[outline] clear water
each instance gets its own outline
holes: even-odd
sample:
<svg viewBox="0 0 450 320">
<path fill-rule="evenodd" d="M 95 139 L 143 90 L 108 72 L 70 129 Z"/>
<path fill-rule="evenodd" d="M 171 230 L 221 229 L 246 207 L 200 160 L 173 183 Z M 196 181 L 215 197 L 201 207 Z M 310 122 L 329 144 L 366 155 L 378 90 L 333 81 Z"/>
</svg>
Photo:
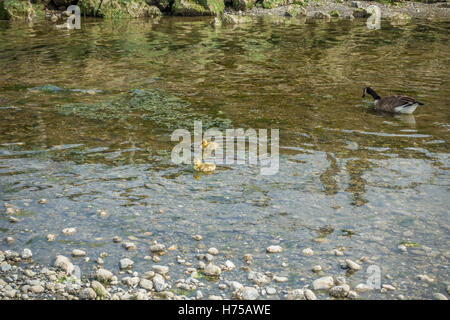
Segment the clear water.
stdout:
<svg viewBox="0 0 450 320">
<path fill-rule="evenodd" d="M 283 289 L 300 288 L 322 275 L 346 275 L 351 286 L 366 281 L 368 264 L 381 267 L 382 283 L 395 284 L 398 290 L 383 294 L 378 291 L 360 294 L 362 298 L 389 299 L 401 293 L 408 298 L 431 298 L 434 292 L 444 293 L 449 281 L 449 158 L 448 154 L 450 90 L 450 22 L 420 21 L 402 26 L 393 26 L 384 20 L 380 30 L 368 30 L 364 21 L 344 21 L 324 23 L 291 20 L 288 24 L 277 19 L 261 19 L 259 23 L 214 29 L 208 19 L 164 18 L 159 20 L 119 21 L 83 20 L 81 31 L 55 30 L 47 23 L 30 25 L 0 21 L 0 206 L 8 202 L 20 210 L 18 223 L 10 223 L 6 214 L 0 215 L 0 237 L 12 236 L 17 240 L 12 244 L 0 243 L 0 250 L 30 248 L 37 263 L 51 263 L 57 253 L 68 255 L 74 248 L 85 249 L 92 261 L 75 260 L 86 274 L 93 270 L 94 260 L 101 252 L 109 252 L 104 267 L 118 272 L 118 259 L 127 256 L 135 261 L 135 271 L 148 271 L 154 263 L 144 260 L 152 240 L 179 248 L 161 257 L 161 265 L 175 262 L 170 272 L 172 279 L 183 278 L 186 267 L 175 263 L 177 255 L 195 264 L 197 253 L 215 245 L 222 252 L 217 262 L 225 262 L 225 255 L 237 265 L 236 269 L 224 275 L 224 279 L 247 282 L 242 256 L 248 252 L 254 255 L 253 270 L 288 276 L 289 282 L 275 285 Z M 198 117 L 226 119 L 232 128 L 280 128 L 281 165 L 278 175 L 260 176 L 258 168 L 249 166 L 221 166 L 211 175 L 198 174 L 188 165 L 179 166 L 170 162 L 170 152 L 175 144 L 169 140 L 174 125 L 182 122 L 186 114 L 186 123 Z M 98 119 L 79 114 L 65 115 L 58 111 L 64 104 L 77 102 L 90 103 L 124 99 L 132 89 L 156 89 L 188 103 L 181 118 L 171 117 L 164 106 L 148 119 L 126 115 L 126 119 Z M 362 88 L 369 85 L 381 95 L 400 93 L 411 95 L 426 103 L 411 116 L 395 116 L 373 112 L 369 99 L 361 99 Z M 373 262 L 363 264 L 363 270 L 349 274 L 338 265 L 341 258 L 357 259 L 363 256 L 369 256 Z M 116 236 L 136 236 L 137 252 L 129 252 L 111 241 Z M 272 244 L 279 244 L 285 249 L 281 254 L 267 255 L 264 248 Z M 405 253 L 396 248 L 403 242 L 418 244 Z M 78 231 L 72 236 L 61 235 L 61 229 L 75 226 Z M 417 274 L 427 274 L 436 280 L 432 283 L 417 280 Z M 344 257 L 336 257 L 329 252 L 340 247 L 346 248 Z M 300 251 L 309 246 L 316 253 L 310 257 L 303 256 Z M 317 263 L 325 270 L 319 276 L 310 271 Z M 57 241 L 48 243 L 45 238 L 48 233 L 58 234 Z M 203 242 L 192 240 L 192 234 L 202 234 Z M 323 227 L 332 227 L 332 233 L 319 232 Z M 101 217 L 96 210 L 108 211 L 107 217 Z M 49 200 L 45 205 L 37 203 L 42 197 Z"/>
</svg>

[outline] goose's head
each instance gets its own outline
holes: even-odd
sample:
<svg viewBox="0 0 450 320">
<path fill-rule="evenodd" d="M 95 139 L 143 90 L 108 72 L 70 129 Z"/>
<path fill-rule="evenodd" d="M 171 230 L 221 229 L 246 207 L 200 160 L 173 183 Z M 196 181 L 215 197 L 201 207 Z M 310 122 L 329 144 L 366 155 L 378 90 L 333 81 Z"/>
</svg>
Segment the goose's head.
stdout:
<svg viewBox="0 0 450 320">
<path fill-rule="evenodd" d="M 365 87 L 363 90 L 363 93 L 362 98 L 363 98 L 367 95 L 365 94 L 370 94 L 371 90 L 372 91 L 374 90 L 369 87 Z"/>
<path fill-rule="evenodd" d="M 373 89 L 369 87 L 365 87 L 363 91 L 363 93 L 362 97 L 364 98 L 366 95 L 367 94 L 371 95 L 374 99 L 375 100 L 379 100 L 380 98 L 380 97 Z"/>
</svg>

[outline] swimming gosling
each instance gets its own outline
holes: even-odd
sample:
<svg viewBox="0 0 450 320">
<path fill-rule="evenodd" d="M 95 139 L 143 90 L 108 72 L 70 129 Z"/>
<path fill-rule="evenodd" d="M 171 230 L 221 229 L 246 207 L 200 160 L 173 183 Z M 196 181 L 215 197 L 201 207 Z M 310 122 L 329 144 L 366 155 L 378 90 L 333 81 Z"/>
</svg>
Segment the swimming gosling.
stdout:
<svg viewBox="0 0 450 320">
<path fill-rule="evenodd" d="M 367 93 L 372 96 L 374 100 L 375 109 L 379 111 L 404 114 L 412 114 L 419 105 L 423 105 L 423 103 L 418 101 L 414 98 L 408 96 L 400 95 L 395 95 L 382 98 L 370 87 L 365 87 L 363 93 L 363 99 Z"/>
</svg>

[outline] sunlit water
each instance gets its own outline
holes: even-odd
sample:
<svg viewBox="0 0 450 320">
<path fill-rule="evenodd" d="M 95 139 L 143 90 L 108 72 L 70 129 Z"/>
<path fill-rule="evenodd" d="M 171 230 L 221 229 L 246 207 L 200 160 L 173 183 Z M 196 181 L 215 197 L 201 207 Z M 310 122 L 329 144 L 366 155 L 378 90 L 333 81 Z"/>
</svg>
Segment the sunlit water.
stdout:
<svg viewBox="0 0 450 320">
<path fill-rule="evenodd" d="M 382 283 L 395 284 L 398 290 L 382 294 L 378 291 L 360 294 L 362 298 L 388 299 L 402 293 L 408 298 L 431 298 L 434 292 L 444 293 L 449 281 L 448 153 L 450 90 L 450 23 L 426 21 L 395 27 L 384 21 L 380 30 L 369 30 L 363 21 L 316 23 L 294 20 L 287 24 L 274 18 L 236 27 L 212 28 L 210 19 L 164 18 L 159 20 L 119 21 L 83 20 L 81 31 L 54 30 L 51 24 L 12 24 L 0 21 L 0 206 L 8 202 L 20 210 L 18 223 L 10 223 L 6 214 L 0 215 L 0 237 L 11 236 L 17 240 L 12 244 L 0 243 L 0 250 L 30 248 L 37 263 L 51 263 L 57 253 L 69 255 L 73 248 L 85 249 L 92 262 L 75 261 L 85 273 L 93 271 L 94 259 L 102 252 L 108 252 L 104 267 L 118 272 L 118 259 L 127 256 L 135 261 L 134 269 L 140 272 L 149 270 L 153 262 L 143 260 L 152 241 L 179 246 L 162 257 L 161 264 L 170 264 L 178 254 L 195 264 L 199 243 L 220 249 L 219 263 L 227 255 L 238 267 L 223 278 L 247 283 L 246 272 L 240 270 L 244 253 L 254 254 L 253 270 L 288 276 L 289 282 L 275 285 L 284 289 L 304 287 L 320 275 L 346 275 L 339 265 L 339 259 L 369 256 L 373 262 L 363 264 L 363 270 L 347 275 L 351 286 L 366 282 L 369 263 L 381 267 Z M 280 169 L 277 175 L 261 176 L 257 166 L 221 166 L 211 175 L 197 174 L 190 165 L 176 165 L 170 162 L 170 153 L 175 143 L 170 141 L 170 134 L 180 119 L 163 112 L 164 116 L 147 120 L 137 117 L 125 120 L 94 119 L 80 115 L 64 115 L 57 111 L 63 104 L 76 102 L 93 103 L 126 97 L 132 89 L 159 89 L 188 103 L 184 111 L 187 121 L 204 117 L 225 119 L 231 128 L 280 129 Z M 381 95 L 400 93 L 412 95 L 425 103 L 412 116 L 394 116 L 372 112 L 369 99 L 361 99 L 362 87 L 371 86 Z M 111 241 L 116 236 L 136 236 L 137 252 L 129 252 Z M 183 278 L 186 267 L 175 263 L 170 272 L 172 279 Z M 267 255 L 264 248 L 272 244 L 279 244 L 285 249 L 281 254 Z M 336 257 L 329 252 L 338 247 L 346 247 L 345 257 Z M 61 229 L 75 226 L 78 232 L 72 236 L 61 235 Z M 417 274 L 427 274 L 436 280 L 432 283 L 417 280 Z M 419 245 L 402 252 L 396 247 L 403 242 Z M 312 274 L 311 267 L 319 263 L 325 270 L 319 275 Z M 302 256 L 301 251 L 309 246 L 316 253 L 310 257 Z M 46 242 L 48 232 L 58 234 L 56 242 Z M 192 240 L 192 234 L 202 234 L 203 242 Z M 325 226 L 333 228 L 330 234 L 319 232 Z M 102 218 L 96 210 L 104 210 L 109 214 Z M 45 205 L 37 203 L 42 197 L 49 200 Z"/>
</svg>

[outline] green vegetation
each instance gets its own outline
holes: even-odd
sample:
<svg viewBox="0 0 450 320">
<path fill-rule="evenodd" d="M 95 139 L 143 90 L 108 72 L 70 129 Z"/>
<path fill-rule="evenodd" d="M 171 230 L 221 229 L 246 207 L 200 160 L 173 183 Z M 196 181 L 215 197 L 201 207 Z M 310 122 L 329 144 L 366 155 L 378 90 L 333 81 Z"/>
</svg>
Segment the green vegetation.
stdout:
<svg viewBox="0 0 450 320">
<path fill-rule="evenodd" d="M 173 130 L 179 128 L 184 128 L 188 129 L 193 127 L 194 120 L 201 120 L 204 128 L 227 128 L 230 124 L 230 120 L 218 117 L 214 117 L 200 112 L 192 108 L 190 104 L 176 97 L 165 94 L 162 90 L 158 89 L 141 90 L 137 89 L 127 94 L 116 99 L 89 104 L 79 103 L 71 103 L 62 105 L 58 109 L 59 113 L 66 116 L 74 116 L 91 120 L 104 121 L 117 121 L 122 122 L 134 120 L 140 121 L 145 120 L 153 121 L 160 127 L 165 127 L 169 130 Z"/>
</svg>

